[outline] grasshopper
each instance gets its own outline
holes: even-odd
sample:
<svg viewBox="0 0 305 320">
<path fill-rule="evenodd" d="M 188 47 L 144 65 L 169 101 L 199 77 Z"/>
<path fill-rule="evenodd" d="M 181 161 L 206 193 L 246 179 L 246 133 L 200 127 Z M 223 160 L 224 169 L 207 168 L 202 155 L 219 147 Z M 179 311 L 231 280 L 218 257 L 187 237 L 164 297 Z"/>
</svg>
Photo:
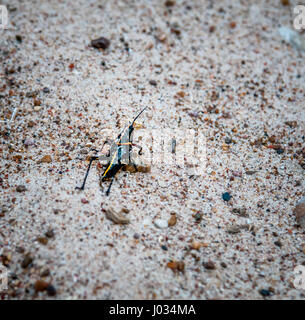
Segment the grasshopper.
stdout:
<svg viewBox="0 0 305 320">
<path fill-rule="evenodd" d="M 100 178 L 100 182 L 101 186 L 104 181 L 111 181 L 106 192 L 107 197 L 109 195 L 112 184 L 116 175 L 127 163 L 131 163 L 130 158 L 130 154 L 133 147 L 138 147 L 139 149 L 138 155 L 142 155 L 142 147 L 132 143 L 132 134 L 134 130 L 135 126 L 135 122 L 144 111 L 148 107 L 145 107 L 123 130 L 112 143 L 110 149 L 108 153 L 107 158 L 112 155 L 106 166 L 104 171 Z M 83 183 L 81 187 L 77 187 L 75 189 L 84 190 L 86 181 L 93 161 L 102 159 L 97 156 L 91 156 L 89 162 L 88 167 L 85 175 Z M 102 148 L 103 149 L 104 145 L 110 142 L 105 141 Z M 136 169 L 135 163 L 133 164 L 135 168 Z"/>
</svg>

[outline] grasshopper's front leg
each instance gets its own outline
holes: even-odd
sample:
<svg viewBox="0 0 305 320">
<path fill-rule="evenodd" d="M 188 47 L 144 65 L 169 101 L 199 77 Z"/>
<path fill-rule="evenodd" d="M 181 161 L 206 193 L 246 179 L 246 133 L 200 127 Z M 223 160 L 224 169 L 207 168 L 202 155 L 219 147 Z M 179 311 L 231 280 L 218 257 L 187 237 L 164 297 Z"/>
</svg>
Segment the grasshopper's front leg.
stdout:
<svg viewBox="0 0 305 320">
<path fill-rule="evenodd" d="M 94 160 L 98 160 L 99 158 L 100 157 L 92 156 L 90 159 L 89 163 L 84 179 L 83 183 L 81 187 L 77 187 L 74 189 L 83 190 L 84 190 L 85 184 L 90 170 L 92 163 Z"/>
</svg>

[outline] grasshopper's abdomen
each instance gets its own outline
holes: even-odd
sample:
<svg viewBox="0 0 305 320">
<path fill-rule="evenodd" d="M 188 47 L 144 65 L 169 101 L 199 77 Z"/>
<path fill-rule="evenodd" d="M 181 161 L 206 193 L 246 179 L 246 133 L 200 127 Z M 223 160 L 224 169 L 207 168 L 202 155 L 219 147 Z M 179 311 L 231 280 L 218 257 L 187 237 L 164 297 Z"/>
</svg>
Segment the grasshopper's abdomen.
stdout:
<svg viewBox="0 0 305 320">
<path fill-rule="evenodd" d="M 114 177 L 119 170 L 125 165 L 121 164 L 112 164 L 107 167 L 105 171 L 101 177 L 101 182 L 106 181 Z"/>
</svg>

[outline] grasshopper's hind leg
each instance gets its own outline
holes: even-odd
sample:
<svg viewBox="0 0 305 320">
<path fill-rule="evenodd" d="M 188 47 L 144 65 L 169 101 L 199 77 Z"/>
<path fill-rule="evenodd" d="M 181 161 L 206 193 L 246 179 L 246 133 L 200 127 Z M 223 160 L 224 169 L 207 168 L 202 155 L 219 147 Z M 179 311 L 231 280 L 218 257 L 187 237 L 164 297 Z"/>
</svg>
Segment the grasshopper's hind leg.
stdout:
<svg viewBox="0 0 305 320">
<path fill-rule="evenodd" d="M 100 157 L 92 156 L 90 159 L 86 174 L 85 175 L 83 183 L 81 187 L 76 187 L 76 189 L 83 190 L 84 190 L 85 184 L 90 170 L 92 163 L 94 160 L 98 160 L 99 158 Z"/>
</svg>

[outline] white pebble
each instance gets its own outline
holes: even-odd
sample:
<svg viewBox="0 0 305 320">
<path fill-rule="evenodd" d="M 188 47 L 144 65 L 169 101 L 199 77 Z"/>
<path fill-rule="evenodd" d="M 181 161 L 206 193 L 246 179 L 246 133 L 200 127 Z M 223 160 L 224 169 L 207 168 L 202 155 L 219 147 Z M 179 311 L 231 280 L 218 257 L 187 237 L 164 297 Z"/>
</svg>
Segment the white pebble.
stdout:
<svg viewBox="0 0 305 320">
<path fill-rule="evenodd" d="M 156 219 L 154 222 L 155 226 L 161 229 L 167 228 L 168 226 L 168 222 L 166 220 L 160 219 Z"/>
</svg>

